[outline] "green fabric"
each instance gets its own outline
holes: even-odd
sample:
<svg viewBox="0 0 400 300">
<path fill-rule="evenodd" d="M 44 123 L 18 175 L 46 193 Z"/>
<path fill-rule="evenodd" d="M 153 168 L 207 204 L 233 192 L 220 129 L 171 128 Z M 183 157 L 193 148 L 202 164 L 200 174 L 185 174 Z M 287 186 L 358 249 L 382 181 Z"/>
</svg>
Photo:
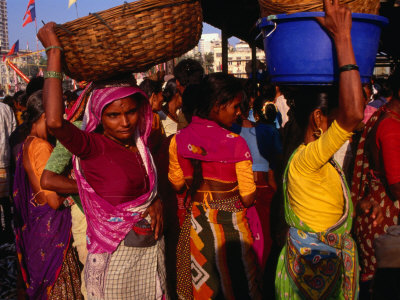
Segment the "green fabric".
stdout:
<svg viewBox="0 0 400 300">
<path fill-rule="evenodd" d="M 285 214 L 285 219 L 288 225 L 306 232 L 314 233 L 318 234 L 320 240 L 325 243 L 328 232 L 342 236 L 346 235 L 347 239 L 351 239 L 350 232 L 352 225 L 352 218 L 353 206 L 349 189 L 343 172 L 337 162 L 333 160 L 330 162 L 338 172 L 341 178 L 342 185 L 345 198 L 345 204 L 344 213 L 342 217 L 335 225 L 323 232 L 318 233 L 314 231 L 305 223 L 301 221 L 291 208 L 289 203 L 287 186 L 288 174 L 290 163 L 297 150 L 296 150 L 290 158 L 286 167 L 283 178 L 283 187 Z M 299 290 L 288 273 L 287 268 L 288 243 L 287 241 L 280 254 L 277 266 L 275 282 L 276 295 L 276 299 L 305 299 L 305 296 L 300 293 Z M 342 288 L 343 282 L 342 278 L 335 287 L 335 290 L 328 299 L 346 299 Z M 357 298 L 358 284 L 358 259 L 354 243 L 354 248 L 353 250 L 354 256 L 352 261 L 354 265 L 355 274 L 354 275 L 354 281 L 357 287 L 353 297 L 355 299 Z"/>
<path fill-rule="evenodd" d="M 63 174 L 68 167 L 69 167 L 71 163 L 72 155 L 58 140 L 56 146 L 53 151 L 46 165 L 45 170 L 53 172 L 57 174 Z M 70 195 L 78 206 L 83 213 L 83 209 L 80 198 L 78 194 Z M 76 121 L 72 123 L 77 127 L 81 129 L 82 121 Z"/>
</svg>

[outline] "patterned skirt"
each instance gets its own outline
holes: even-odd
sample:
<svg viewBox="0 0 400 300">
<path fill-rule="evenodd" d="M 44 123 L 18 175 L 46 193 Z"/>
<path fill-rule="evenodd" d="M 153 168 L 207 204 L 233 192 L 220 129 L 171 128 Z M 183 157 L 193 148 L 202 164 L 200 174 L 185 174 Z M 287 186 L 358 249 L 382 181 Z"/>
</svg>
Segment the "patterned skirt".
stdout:
<svg viewBox="0 0 400 300">
<path fill-rule="evenodd" d="M 255 254 L 252 248 L 253 239 L 246 216 L 246 209 L 231 211 L 221 210 L 208 207 L 198 202 L 194 202 L 190 214 L 188 214 L 182 227 L 177 250 L 177 287 L 179 299 L 261 299 L 259 272 Z M 229 209 L 224 202 L 224 208 Z"/>
<path fill-rule="evenodd" d="M 281 252 L 277 266 L 275 282 L 276 294 L 276 299 L 349 299 L 358 299 L 358 263 L 355 243 L 350 235 L 329 233 L 325 236 L 318 233 L 310 233 L 291 227 L 288 233 L 287 243 Z"/>
<path fill-rule="evenodd" d="M 81 277 L 79 265 L 79 261 L 78 256 L 75 249 L 70 246 L 65 256 L 62 266 L 61 270 L 53 287 L 52 288 L 48 299 L 63 299 L 68 300 L 83 299 L 81 292 Z"/>
</svg>

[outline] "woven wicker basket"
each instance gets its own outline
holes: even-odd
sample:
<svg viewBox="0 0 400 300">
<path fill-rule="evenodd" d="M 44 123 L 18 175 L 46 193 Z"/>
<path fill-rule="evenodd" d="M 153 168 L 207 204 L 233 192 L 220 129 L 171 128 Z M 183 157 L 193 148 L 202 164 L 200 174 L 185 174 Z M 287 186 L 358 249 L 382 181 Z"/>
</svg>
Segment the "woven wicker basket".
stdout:
<svg viewBox="0 0 400 300">
<path fill-rule="evenodd" d="M 299 12 L 316 11 L 323 11 L 323 0 L 258 0 L 261 12 L 261 16 L 266 17 L 270 15 L 281 14 L 286 14 Z M 379 14 L 380 0 L 340 0 L 340 4 L 345 4 L 351 9 L 352 13 L 358 13 Z"/>
<path fill-rule="evenodd" d="M 57 26 L 56 33 L 64 49 L 64 63 L 63 68 L 65 73 L 72 78 L 77 80 L 96 81 L 110 78 L 124 73 L 145 71 L 153 66 L 184 54 L 195 46 L 199 41 L 202 30 L 202 15 L 201 6 L 198 0 L 141 0 L 134 2 L 128 3 Z"/>
</svg>

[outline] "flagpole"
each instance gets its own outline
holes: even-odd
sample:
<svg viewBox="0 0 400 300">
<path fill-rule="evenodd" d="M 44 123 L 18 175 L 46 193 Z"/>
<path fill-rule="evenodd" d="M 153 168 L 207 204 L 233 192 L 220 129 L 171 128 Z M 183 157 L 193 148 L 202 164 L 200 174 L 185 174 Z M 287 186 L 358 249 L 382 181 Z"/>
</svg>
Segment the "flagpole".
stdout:
<svg viewBox="0 0 400 300">
<path fill-rule="evenodd" d="M 37 19 L 35 15 L 35 26 L 36 36 L 35 34 L 37 45 L 37 53 L 38 51 L 37 57 L 38 61 L 40 60 L 40 56 L 39 51 L 38 53 L 39 49 L 39 44 L 37 36 L 38 31 L 37 28 L 37 21 L 36 21 Z"/>
<path fill-rule="evenodd" d="M 37 19 L 35 16 L 35 27 L 36 35 L 37 47 L 37 51 L 39 51 L 38 46 L 38 41 L 37 34 L 38 32 L 37 27 L 37 23 L 36 19 Z"/>
<path fill-rule="evenodd" d="M 75 1 L 75 5 L 77 18 L 79 18 L 78 13 L 77 1 L 76 3 Z"/>
</svg>

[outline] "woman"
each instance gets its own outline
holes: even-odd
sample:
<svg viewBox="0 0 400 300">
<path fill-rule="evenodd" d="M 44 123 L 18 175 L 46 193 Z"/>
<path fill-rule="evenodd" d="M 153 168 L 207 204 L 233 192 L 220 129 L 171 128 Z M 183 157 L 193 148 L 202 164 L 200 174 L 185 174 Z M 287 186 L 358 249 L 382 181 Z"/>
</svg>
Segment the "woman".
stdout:
<svg viewBox="0 0 400 300">
<path fill-rule="evenodd" d="M 268 101 L 264 98 L 260 96 L 255 99 L 253 106 L 254 116 L 258 123 L 253 123 L 246 118 L 248 114 L 249 109 L 248 105 L 244 105 L 244 116 L 241 120 L 241 126 L 234 124 L 232 131 L 242 136 L 246 141 L 250 149 L 253 160 L 252 168 L 256 185 L 256 197 L 257 201 L 254 208 L 249 209 L 247 213 L 252 231 L 254 235 L 259 234 L 258 238 L 254 243 L 254 248 L 259 260 L 260 265 L 262 270 L 264 270 L 271 247 L 272 241 L 270 231 L 270 208 L 272 199 L 277 189 L 277 185 L 274 176 L 274 166 L 279 164 L 280 156 L 282 149 L 279 133 L 275 126 L 274 122 L 276 118 L 277 111 L 274 103 Z"/>
<path fill-rule="evenodd" d="M 400 77 L 396 71 L 387 81 L 386 88 L 392 91 L 393 97 L 388 103 L 383 105 L 369 118 L 362 133 L 355 152 L 356 154 L 351 188 L 353 201 L 357 206 L 367 208 L 373 203 L 381 208 L 381 214 L 376 218 L 371 218 L 371 214 L 365 214 L 358 209 L 354 221 L 353 232 L 360 249 L 360 298 L 367 299 L 398 299 L 399 275 L 400 265 L 397 259 L 398 247 L 390 238 L 398 239 L 398 234 L 393 233 L 398 224 L 398 219 L 400 211 L 400 170 L 399 165 L 400 143 L 400 99 L 398 94 Z"/>
<path fill-rule="evenodd" d="M 59 41 L 54 31 L 55 23 L 51 22 L 39 30 L 38 37 L 47 51 L 48 63 L 44 91 L 45 97 L 46 123 L 57 139 L 74 155 L 74 169 L 80 196 L 87 220 L 87 243 L 88 253 L 85 269 L 85 279 L 88 299 L 161 299 L 165 290 L 165 277 L 163 256 L 162 223 L 162 208 L 157 192 L 156 171 L 146 142 L 151 130 L 152 118 L 151 107 L 144 92 L 137 87 L 125 82 L 108 82 L 98 83 L 92 92 L 86 109 L 84 121 L 85 129 L 81 130 L 62 118 L 64 110 L 61 89 L 61 51 Z"/>
<path fill-rule="evenodd" d="M 43 190 L 40 185 L 40 177 L 53 148 L 47 140 L 48 136 L 46 124 L 46 119 L 42 103 L 42 91 L 38 91 L 30 96 L 24 116 L 26 128 L 29 134 L 24 143 L 17 157 L 16 170 L 14 181 L 14 200 L 16 211 L 16 245 L 23 278 L 27 286 L 27 294 L 30 299 L 80 299 L 80 272 L 77 257 L 71 245 L 71 216 L 70 209 L 61 206 L 64 200 L 54 192 Z"/>
<path fill-rule="evenodd" d="M 73 173 L 72 160 L 72 155 L 58 140 L 42 174 L 40 184 L 46 189 L 54 191 L 67 197 L 67 201 L 71 206 L 71 211 L 72 225 L 71 230 L 73 238 L 73 245 L 76 249 L 78 254 L 79 260 L 83 269 L 86 262 L 87 255 L 86 238 L 86 230 L 87 224 L 79 194 L 78 187 Z M 93 85 L 89 84 L 81 94 L 67 115 L 67 119 L 80 129 L 81 127 L 85 108 Z M 87 299 L 86 286 L 84 279 L 84 273 L 82 269 L 81 276 L 81 291 L 84 299 Z"/>
<path fill-rule="evenodd" d="M 176 133 L 178 124 L 178 112 L 182 105 L 182 97 L 179 92 L 177 88 L 176 79 L 174 78 L 168 81 L 164 89 L 163 94 L 165 103 L 161 109 L 158 113 L 167 137 L 171 135 Z"/>
<path fill-rule="evenodd" d="M 352 136 L 352 132 L 363 118 L 364 99 L 359 75 L 353 51 L 350 32 L 352 23 L 350 10 L 344 6 L 339 5 L 339 1 L 324 0 L 325 16 L 316 19 L 328 31 L 335 45 L 339 70 L 339 108 L 334 121 L 330 124 L 329 106 L 335 98 L 335 88 L 331 86 L 333 96 L 323 88 L 313 87 L 302 87 L 295 98 L 295 114 L 296 121 L 302 130 L 303 142 L 295 151 L 289 160 L 284 176 L 285 215 L 289 228 L 286 244 L 280 255 L 275 279 L 276 295 L 278 299 L 358 299 L 358 263 L 355 243 L 350 234 L 352 222 L 352 203 L 343 173 L 338 165 L 330 157 Z"/>
<path fill-rule="evenodd" d="M 188 185 L 191 198 L 189 210 L 181 230 L 177 252 L 177 288 L 178 296 L 183 299 L 197 299 L 234 298 L 243 299 L 260 297 L 255 256 L 252 250 L 253 240 L 246 216 L 246 208 L 253 204 L 256 189 L 253 178 L 251 155 L 244 139 L 225 128 L 230 128 L 239 114 L 243 91 L 239 80 L 230 75 L 215 72 L 205 77 L 200 85 L 198 92 L 201 99 L 195 109 L 195 115 L 188 126 L 177 133 L 171 140 L 170 149 L 169 179 L 176 191 L 182 190 Z"/>
</svg>

